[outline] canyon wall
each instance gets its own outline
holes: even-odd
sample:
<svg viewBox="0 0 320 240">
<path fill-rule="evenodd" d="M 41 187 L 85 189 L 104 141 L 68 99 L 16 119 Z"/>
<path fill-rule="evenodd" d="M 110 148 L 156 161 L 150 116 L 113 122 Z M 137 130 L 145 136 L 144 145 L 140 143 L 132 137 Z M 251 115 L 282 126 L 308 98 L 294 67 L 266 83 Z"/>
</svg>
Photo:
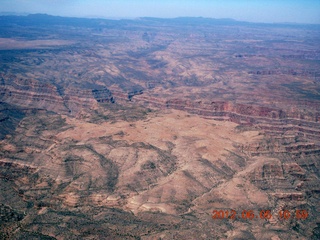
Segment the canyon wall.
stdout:
<svg viewBox="0 0 320 240">
<path fill-rule="evenodd" d="M 291 132 L 296 133 L 301 136 L 320 143 L 320 111 L 312 112 L 302 112 L 296 108 L 286 109 L 286 110 L 257 105 L 244 104 L 240 103 L 221 101 L 207 102 L 186 100 L 184 99 L 160 99 L 139 94 L 131 98 L 131 101 L 147 106 L 161 108 L 163 109 L 168 108 L 186 111 L 193 114 L 216 120 L 230 121 L 246 126 L 254 126 L 269 133 L 280 134 Z M 127 101 L 126 94 L 116 90 L 112 92 L 116 101 L 125 102 Z"/>
<path fill-rule="evenodd" d="M 71 87 L 63 87 L 48 83 L 42 83 L 38 80 L 30 79 L 21 79 L 13 75 L 9 76 L 1 77 L 0 92 L 0 101 L 23 108 L 36 109 L 42 109 L 55 112 L 61 114 L 75 115 L 84 109 L 88 111 L 96 109 L 99 102 L 114 102 L 111 92 L 107 88 L 103 87 L 99 89 L 86 89 Z"/>
<path fill-rule="evenodd" d="M 297 108 L 283 109 L 275 108 L 253 104 L 248 104 L 226 101 L 194 101 L 186 99 L 173 98 L 165 99 L 157 98 L 144 93 L 143 90 L 127 93 L 115 88 L 100 87 L 99 89 L 88 89 L 69 87 L 61 88 L 49 83 L 42 83 L 37 80 L 27 79 L 20 79 L 14 76 L 2 78 L 0 89 L 0 101 L 22 108 L 41 109 L 55 112 L 61 114 L 76 116 L 80 111 L 90 111 L 96 109 L 100 103 L 108 102 L 113 103 L 117 102 L 121 104 L 140 104 L 146 106 L 164 109 L 166 108 L 186 111 L 190 113 L 217 120 L 231 121 L 243 125 L 254 126 L 267 132 L 276 133 L 294 132 L 308 139 L 319 142 L 320 137 L 320 111 L 311 111 L 303 112 Z M 3 115 L 2 122 L 7 118 Z"/>
</svg>

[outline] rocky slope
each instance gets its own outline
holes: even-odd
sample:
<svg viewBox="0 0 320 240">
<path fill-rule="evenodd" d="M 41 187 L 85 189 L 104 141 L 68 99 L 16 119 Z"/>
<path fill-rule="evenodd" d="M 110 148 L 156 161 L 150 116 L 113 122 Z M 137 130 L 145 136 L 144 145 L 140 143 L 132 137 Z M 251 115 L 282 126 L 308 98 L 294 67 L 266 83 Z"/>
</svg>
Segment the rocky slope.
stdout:
<svg viewBox="0 0 320 240">
<path fill-rule="evenodd" d="M 25 108 L 45 109 L 51 111 L 61 114 L 70 114 L 75 115 L 83 109 L 95 109 L 97 106 L 97 102 L 112 102 L 113 98 L 111 92 L 106 88 L 94 89 L 68 88 L 62 91 L 60 88 L 52 84 L 41 83 L 40 81 L 32 79 L 20 79 L 13 75 L 8 75 L 4 79 L 2 75 L 2 82 L 0 86 L 0 91 L 1 101 Z"/>
<path fill-rule="evenodd" d="M 168 113 L 149 113 L 146 117 L 134 122 L 127 121 L 107 122 L 96 124 L 68 117 L 64 119 L 57 115 L 38 114 L 30 115 L 21 121 L 15 133 L 1 142 L 1 181 L 5 181 L 6 189 L 2 199 L 3 204 L 10 207 L 19 220 L 4 220 L 5 232 L 10 236 L 9 229 L 15 229 L 17 236 L 30 236 L 36 233 L 62 238 L 85 236 L 94 237 L 134 238 L 139 236 L 146 239 L 158 237 L 168 239 L 175 235 L 181 237 L 195 237 L 201 233 L 203 239 L 212 235 L 223 238 L 238 238 L 244 235 L 260 239 L 268 239 L 272 237 L 287 238 L 293 235 L 297 237 L 314 235 L 319 221 L 317 214 L 319 165 L 318 160 L 320 147 L 305 141 L 296 136 L 286 135 L 277 138 L 257 131 L 243 129 L 234 123 L 208 120 L 176 110 Z M 258 214 L 261 209 L 270 209 L 274 217 L 267 221 L 258 219 L 246 220 L 240 218 L 241 210 L 253 210 Z M 239 212 L 239 219 L 235 221 L 210 219 L 213 209 L 234 209 Z M 296 209 L 308 210 L 309 216 L 306 220 L 280 220 L 276 217 L 281 210 L 289 210 L 293 215 Z M 13 205 L 6 196 L 14 196 L 20 200 Z M 90 230 L 90 225 L 95 228 Z"/>
<path fill-rule="evenodd" d="M 265 131 L 283 133 L 288 131 L 292 131 L 311 139 L 318 140 L 320 135 L 320 111 L 300 111 L 296 109 L 285 110 L 252 104 L 246 104 L 218 101 L 209 102 L 185 100 L 181 99 L 162 99 L 145 96 L 142 91 L 131 92 L 127 93 L 112 89 L 111 91 L 106 88 L 85 90 L 73 88 L 69 88 L 63 92 L 53 85 L 45 84 L 41 84 L 37 81 L 31 80 L 14 79 L 12 75 L 10 79 L 6 78 L 0 86 L 1 100 L 8 103 L 22 107 L 27 108 L 46 109 L 61 114 L 71 114 L 75 116 L 82 111 L 88 111 L 97 109 L 98 103 L 107 102 L 113 103 L 117 101 L 124 103 L 131 101 L 147 106 L 181 110 L 202 116 L 212 118 L 216 120 L 225 120 L 246 125 L 254 125 Z"/>
</svg>

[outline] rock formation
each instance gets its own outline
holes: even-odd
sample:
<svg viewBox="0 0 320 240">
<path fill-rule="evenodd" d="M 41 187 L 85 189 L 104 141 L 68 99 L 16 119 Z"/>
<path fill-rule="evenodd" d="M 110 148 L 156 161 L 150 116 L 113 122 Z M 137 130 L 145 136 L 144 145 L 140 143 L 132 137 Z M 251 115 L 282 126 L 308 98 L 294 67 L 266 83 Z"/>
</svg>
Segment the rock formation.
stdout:
<svg viewBox="0 0 320 240">
<path fill-rule="evenodd" d="M 319 239 L 319 179 L 320 135 L 319 62 L 318 31 L 312 26 L 269 26 L 266 34 L 265 25 L 203 19 L 143 19 L 117 21 L 62 18 L 43 15 L 33 15 L 26 17 L 0 17 L 0 215 L 0 239 L 194 239 Z M 214 210 L 223 212 L 219 219 L 212 219 Z M 232 211 L 236 212 L 236 219 L 229 218 Z"/>
</svg>

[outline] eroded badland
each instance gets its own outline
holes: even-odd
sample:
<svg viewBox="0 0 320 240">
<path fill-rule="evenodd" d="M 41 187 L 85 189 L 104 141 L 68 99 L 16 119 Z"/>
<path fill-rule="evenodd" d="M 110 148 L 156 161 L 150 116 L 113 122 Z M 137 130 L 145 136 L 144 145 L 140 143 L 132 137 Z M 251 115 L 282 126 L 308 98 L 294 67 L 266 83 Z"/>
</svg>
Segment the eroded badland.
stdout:
<svg viewBox="0 0 320 240">
<path fill-rule="evenodd" d="M 165 19 L 144 18 L 133 20 L 74 19 L 37 15 L 25 17 L 0 17 L 0 203 L 0 238 L 9 239 L 276 239 L 319 239 L 320 229 L 319 200 L 320 178 L 320 31 L 318 25 L 284 25 L 252 24 L 233 21 L 195 18 Z M 213 210 L 237 211 L 236 219 L 212 219 Z M 258 218 L 248 219 L 242 217 L 242 210 L 252 210 Z M 270 210 L 273 217 L 269 219 L 260 219 L 260 210 Z M 308 211 L 308 217 L 301 219 L 295 217 L 296 210 Z M 289 211 L 293 215 L 289 219 L 278 218 L 279 212 Z"/>
</svg>

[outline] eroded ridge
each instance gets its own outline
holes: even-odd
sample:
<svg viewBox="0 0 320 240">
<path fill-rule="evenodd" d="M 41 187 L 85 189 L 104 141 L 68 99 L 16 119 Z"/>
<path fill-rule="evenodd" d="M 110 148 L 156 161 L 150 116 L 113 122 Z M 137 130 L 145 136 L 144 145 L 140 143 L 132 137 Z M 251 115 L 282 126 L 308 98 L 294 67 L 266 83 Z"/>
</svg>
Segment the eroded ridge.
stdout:
<svg viewBox="0 0 320 240">
<path fill-rule="evenodd" d="M 196 228 L 197 224 L 208 227 L 203 234 L 212 235 L 215 229 L 224 230 L 228 236 L 242 236 L 233 225 L 227 227 L 211 220 L 211 209 L 270 209 L 275 216 L 281 209 L 293 211 L 302 208 L 308 210 L 310 217 L 303 222 L 280 221 L 274 217 L 263 225 L 258 221 L 245 222 L 238 220 L 234 224 L 243 226 L 246 233 L 256 229 L 254 237 L 258 238 L 266 234 L 271 236 L 286 237 L 286 233 L 279 234 L 279 230 L 286 232 L 295 226 L 306 234 L 313 235 L 310 226 L 315 230 L 318 217 L 313 213 L 319 190 L 318 180 L 319 174 L 319 151 L 313 151 L 320 146 L 313 145 L 296 136 L 287 135 L 280 138 L 252 129 L 244 128 L 232 122 L 224 122 L 206 119 L 180 111 L 175 110 L 165 112 L 149 112 L 144 118 L 131 122 L 123 121 L 95 123 L 69 117 L 62 118 L 54 114 L 49 117 L 45 114 L 30 115 L 21 122 L 12 137 L 8 137 L 1 142 L 1 162 L 5 169 L 1 180 L 14 185 L 18 192 L 6 192 L 23 199 L 24 203 L 13 208 L 21 219 L 22 229 L 38 226 L 39 213 L 45 220 L 53 214 L 63 221 L 65 213 L 72 217 L 72 221 L 93 221 L 96 226 L 100 226 L 102 217 L 104 223 L 112 224 L 106 216 L 117 209 L 113 214 L 114 221 L 123 224 L 123 217 L 149 221 L 151 225 L 144 223 L 139 224 L 142 228 L 153 229 L 146 237 L 164 236 L 169 238 L 174 233 L 186 236 L 191 233 L 182 226 L 187 222 L 191 228 Z M 125 229 L 119 228 L 110 232 L 109 227 L 104 230 L 104 234 L 121 237 L 127 234 Z M 167 225 L 159 225 L 159 221 L 165 221 L 179 228 L 175 230 Z M 144 230 L 138 228 L 131 236 L 139 236 Z M 51 232 L 43 226 L 40 231 L 42 234 Z M 62 237 L 67 238 L 71 233 L 66 230 Z M 152 214 L 158 220 L 151 220 L 148 214 Z M 15 227 L 8 221 L 5 226 Z M 77 236 L 81 236 L 85 232 L 79 231 Z M 50 227 L 59 226 L 58 221 Z M 11 205 L 7 198 L 4 204 Z"/>
</svg>

